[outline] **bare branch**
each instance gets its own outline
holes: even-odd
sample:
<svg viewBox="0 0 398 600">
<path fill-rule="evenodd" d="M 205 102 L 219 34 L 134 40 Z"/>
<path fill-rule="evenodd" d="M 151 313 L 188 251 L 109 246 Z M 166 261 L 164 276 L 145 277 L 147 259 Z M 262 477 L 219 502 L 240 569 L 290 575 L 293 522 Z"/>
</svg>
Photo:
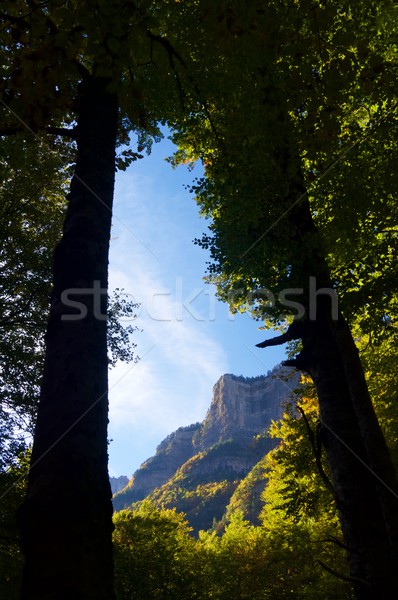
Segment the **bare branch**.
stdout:
<svg viewBox="0 0 398 600">
<path fill-rule="evenodd" d="M 256 344 L 256 347 L 263 348 L 271 347 L 281 345 L 291 340 L 292 338 L 288 330 L 287 332 L 279 336 L 264 341 L 260 343 Z"/>
<path fill-rule="evenodd" d="M 313 431 L 303 408 L 297 405 L 297 409 L 301 414 L 303 418 L 307 433 L 313 452 L 317 468 L 320 475 L 327 488 L 332 494 L 337 504 L 337 496 L 335 490 L 326 473 L 323 468 L 321 454 L 322 449 L 321 444 L 317 442 Z"/>
<path fill-rule="evenodd" d="M 316 561 L 319 563 L 321 567 L 331 574 L 344 581 L 346 581 L 352 583 L 360 583 L 366 587 L 370 587 L 370 586 L 369 582 L 361 578 L 345 575 L 338 572 L 333 569 L 324 563 L 320 560 Z"/>
<path fill-rule="evenodd" d="M 311 355 L 308 350 L 302 350 L 295 358 L 286 360 L 282 362 L 282 366 L 288 367 L 292 367 L 305 372 L 310 373 Z"/>
</svg>

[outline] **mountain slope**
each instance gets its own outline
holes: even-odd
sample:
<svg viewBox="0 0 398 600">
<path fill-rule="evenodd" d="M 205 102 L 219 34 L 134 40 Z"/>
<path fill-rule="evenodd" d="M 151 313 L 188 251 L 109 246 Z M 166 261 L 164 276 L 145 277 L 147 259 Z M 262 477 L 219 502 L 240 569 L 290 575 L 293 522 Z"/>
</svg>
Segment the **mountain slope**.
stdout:
<svg viewBox="0 0 398 600">
<path fill-rule="evenodd" d="M 211 528 L 214 522 L 221 520 L 234 494 L 248 474 L 267 452 L 275 446 L 274 440 L 260 436 L 247 444 L 239 443 L 233 440 L 219 443 L 197 454 L 184 464 L 168 482 L 160 488 L 155 489 L 148 497 L 155 505 L 170 508 L 176 508 L 178 512 L 184 512 L 195 532 Z"/>
<path fill-rule="evenodd" d="M 213 399 L 203 422 L 179 429 L 167 437 L 158 447 L 155 456 L 149 459 L 136 471 L 126 487 L 115 495 L 113 500 L 115 510 L 119 510 L 147 497 L 159 506 L 174 507 L 179 511 L 184 512 L 195 531 L 210 528 L 215 520 L 221 519 L 235 491 L 241 487 L 241 495 L 247 495 L 249 489 L 256 495 L 258 504 L 262 482 L 255 483 L 252 474 L 252 484 L 247 484 L 243 494 L 241 483 L 268 451 L 277 443 L 266 435 L 266 431 L 272 420 L 278 420 L 282 415 L 284 403 L 297 383 L 297 374 L 291 374 L 289 382 L 284 381 L 290 372 L 277 368 L 273 373 L 255 378 L 245 378 L 228 374 L 221 377 L 213 388 Z"/>
</svg>

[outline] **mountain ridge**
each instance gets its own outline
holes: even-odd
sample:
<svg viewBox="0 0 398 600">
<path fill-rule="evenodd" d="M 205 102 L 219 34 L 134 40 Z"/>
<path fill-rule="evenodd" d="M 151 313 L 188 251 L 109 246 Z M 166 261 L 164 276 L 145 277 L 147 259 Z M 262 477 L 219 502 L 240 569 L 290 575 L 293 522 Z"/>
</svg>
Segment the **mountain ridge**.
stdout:
<svg viewBox="0 0 398 600">
<path fill-rule="evenodd" d="M 194 530 L 211 528 L 213 522 L 222 518 L 235 491 L 244 479 L 269 451 L 276 446 L 277 441 L 269 437 L 266 432 L 271 422 L 281 418 L 284 405 L 298 381 L 298 374 L 278 366 L 268 374 L 250 378 L 228 374 L 222 375 L 213 387 L 213 396 L 209 408 L 203 421 L 178 429 L 170 434 L 158 445 L 155 455 L 144 462 L 128 482 L 127 486 L 113 496 L 114 511 L 131 507 L 145 499 L 150 499 L 154 504 L 184 512 Z M 254 485 L 258 497 L 261 485 Z"/>
</svg>

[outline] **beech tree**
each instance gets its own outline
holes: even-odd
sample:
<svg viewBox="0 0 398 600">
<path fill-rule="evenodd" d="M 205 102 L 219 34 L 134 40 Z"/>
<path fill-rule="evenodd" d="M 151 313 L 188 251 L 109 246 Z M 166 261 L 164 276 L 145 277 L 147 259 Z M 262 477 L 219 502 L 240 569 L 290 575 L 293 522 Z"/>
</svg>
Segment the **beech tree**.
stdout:
<svg viewBox="0 0 398 600">
<path fill-rule="evenodd" d="M 355 12 L 335 1 L 314 6 L 311 2 L 287 2 L 266 4 L 230 2 L 199 8 L 194 17 L 202 24 L 198 36 L 204 46 L 211 46 L 212 63 L 201 64 L 201 86 L 208 94 L 208 112 L 199 111 L 176 125 L 175 139 L 181 146 L 174 163 L 202 159 L 207 174 L 192 187 L 203 214 L 211 219 L 210 232 L 199 242 L 212 253 L 209 279 L 217 285 L 219 295 L 235 310 L 248 308 L 268 324 L 287 327 L 279 338 L 259 344 L 261 348 L 299 339 L 302 351 L 284 364 L 306 371 L 314 381 L 319 399 L 321 424 L 320 437 L 325 448 L 350 563 L 352 581 L 357 598 L 365 599 L 380 595 L 396 595 L 398 489 L 395 470 L 374 411 L 350 325 L 352 313 L 360 311 L 368 328 L 380 328 L 382 314 L 395 318 L 396 285 L 392 276 L 396 240 L 395 177 L 390 177 L 396 139 L 396 44 L 396 12 L 393 2 L 378 2 L 371 11 L 366 3 L 356 3 Z M 197 39 L 191 52 L 199 54 Z M 189 19 L 188 10 L 181 19 Z"/>
<path fill-rule="evenodd" d="M 123 510 L 116 513 L 114 518 L 115 526 L 114 538 L 115 550 L 115 572 L 117 596 L 121 600 L 133 598 L 144 600 L 149 598 L 167 600 L 176 600 L 190 598 L 207 598 L 206 587 L 207 583 L 203 575 L 202 569 L 204 565 L 200 558 L 199 548 L 190 534 L 192 530 L 188 524 L 183 513 L 179 514 L 169 509 L 158 510 L 147 501 L 144 501 L 137 510 Z"/>
<path fill-rule="evenodd" d="M 34 430 L 44 356 L 44 337 L 51 290 L 51 263 L 52 251 L 60 237 L 66 202 L 63 192 L 66 186 L 68 171 L 55 148 L 41 148 L 32 135 L 21 132 L 2 141 L 0 163 L 1 183 L 0 188 L 1 205 L 0 214 L 0 259 L 2 272 L 0 284 L 0 328 L 1 334 L 0 353 L 0 586 L 2 595 L 10 599 L 19 597 L 21 556 L 15 514 L 24 497 L 30 456 L 28 449 Z M 108 328 L 107 332 L 108 360 L 112 367 L 118 360 L 129 361 L 135 360 L 135 348 L 130 335 L 136 328 L 122 324 L 120 317 L 134 318 L 136 304 L 127 301 L 120 290 L 115 290 L 108 301 Z"/>
<path fill-rule="evenodd" d="M 75 163 L 62 235 L 54 254 L 51 305 L 47 328 L 44 370 L 26 499 L 19 513 L 24 553 L 26 558 L 22 595 L 25 599 L 65 598 L 113 598 L 111 529 L 111 494 L 107 470 L 107 337 L 106 314 L 107 271 L 115 166 L 124 168 L 160 137 L 156 121 L 180 105 L 173 50 L 166 40 L 156 18 L 157 7 L 149 2 L 59 1 L 37 2 L 29 0 L 2 3 L 0 41 L 2 51 L 1 84 L 2 113 L 0 131 L 4 137 L 27 129 L 41 144 L 48 144 L 48 135 L 76 143 Z M 138 139 L 137 151 L 127 147 L 133 131 Z M 117 158 L 115 149 L 123 144 L 122 154 Z"/>
</svg>

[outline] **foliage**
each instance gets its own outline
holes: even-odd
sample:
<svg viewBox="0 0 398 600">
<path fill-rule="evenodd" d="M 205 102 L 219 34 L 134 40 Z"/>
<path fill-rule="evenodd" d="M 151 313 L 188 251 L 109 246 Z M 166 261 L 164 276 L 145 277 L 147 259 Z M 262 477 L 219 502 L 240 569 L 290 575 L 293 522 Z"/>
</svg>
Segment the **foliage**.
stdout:
<svg viewBox="0 0 398 600">
<path fill-rule="evenodd" d="M 135 349 L 137 345 L 133 343 L 130 336 L 136 332 L 142 331 L 136 326 L 130 323 L 138 318 L 136 312 L 140 305 L 126 299 L 127 294 L 117 287 L 108 298 L 107 327 L 108 325 L 108 360 L 111 367 L 114 367 L 118 361 L 127 362 L 136 362 L 140 359 L 135 353 Z M 124 325 L 124 321 L 131 324 Z"/>
<path fill-rule="evenodd" d="M 253 525 L 260 525 L 259 517 L 262 493 L 266 484 L 265 477 L 265 458 L 259 461 L 248 474 L 245 478 L 243 478 L 237 487 L 232 496 L 226 510 L 226 519 L 230 518 L 236 511 L 241 511 L 246 520 Z"/>
<path fill-rule="evenodd" d="M 234 310 L 247 308 L 278 325 L 295 314 L 278 295 L 281 290 L 301 287 L 314 247 L 326 255 L 345 313 L 351 320 L 357 314 L 361 338 L 378 352 L 373 364 L 366 344 L 362 352 L 372 386 L 384 351 L 391 351 L 380 378 L 381 392 L 373 385 L 390 441 L 395 444 L 393 383 L 388 371 L 397 364 L 390 354 L 395 341 L 395 329 L 378 331 L 386 319 L 396 319 L 397 284 L 392 274 L 397 247 L 395 154 L 396 150 L 397 13 L 394 1 L 382 0 L 371 11 L 367 2 L 360 1 L 353 7 L 333 1 L 316 5 L 311 2 L 199 2 L 173 3 L 178 46 L 189 52 L 189 77 L 182 68 L 182 60 L 164 36 L 170 3 L 91 2 L 4 2 L 0 43 L 2 52 L 1 93 L 9 110 L 2 112 L 2 130 L 20 129 L 21 121 L 34 132 L 67 127 L 73 138 L 80 82 L 91 75 L 108 78 L 110 91 L 119 94 L 120 108 L 118 168 L 124 169 L 159 137 L 158 120 L 179 119 L 178 105 L 185 103 L 180 77 L 189 91 L 189 107 L 176 126 L 175 140 L 181 145 L 174 162 L 202 159 L 207 175 L 192 187 L 204 214 L 212 219 L 210 233 L 200 243 L 211 251 L 210 276 Z M 202 535 L 198 555 L 180 518 L 169 511 L 166 516 L 143 503 L 137 514 L 120 514 L 115 538 L 119 554 L 120 597 L 133 597 L 129 565 L 143 597 L 206 597 L 191 566 L 210 556 L 206 566 L 212 598 L 348 597 L 346 589 L 317 568 L 312 549 L 317 544 L 318 556 L 343 564 L 342 557 L 318 545 L 322 537 L 338 537 L 338 525 L 323 478 L 315 473 L 311 445 L 305 446 L 306 422 L 291 415 L 278 427 L 285 444 L 270 456 L 263 529 L 250 526 L 237 511 L 222 537 Z M 48 249 L 54 245 L 42 240 L 58 234 L 59 228 L 51 229 L 63 211 L 64 171 L 38 152 L 39 163 L 30 191 L 15 172 L 5 174 L 3 224 L 5 244 L 1 256 L 4 335 L 0 351 L 9 360 L 0 377 L 5 404 L 0 418 L 15 426 L 34 412 L 42 349 L 42 315 L 49 302 Z M 299 223 L 283 218 L 301 198 L 299 191 L 303 182 L 319 232 L 303 242 Z M 223 478 L 215 485 L 207 483 L 198 492 L 203 498 L 213 498 L 235 483 Z M 126 344 L 128 333 L 116 324 L 110 344 L 113 364 L 119 342 Z M 4 445 L 10 463 L 20 448 L 4 424 Z M 28 143 L 17 168 L 32 171 L 32 147 Z M 125 304 L 117 291 L 115 310 L 132 317 L 135 307 Z M 317 411 L 308 399 L 304 408 L 314 427 Z M 132 130 L 139 136 L 137 150 L 128 147 Z M 131 360 L 131 351 L 123 345 L 120 356 Z M 274 291 L 274 302 L 263 291 L 265 285 Z M 318 455 L 317 469 L 328 471 Z M 198 498 L 189 489 L 186 501 Z M 11 162 L 6 159 L 0 168 L 8 170 Z M 143 577 L 143 565 L 153 577 Z M 200 81 L 192 93 L 191 80 Z M 111 325 L 116 313 L 111 309 Z"/>
<path fill-rule="evenodd" d="M 165 485 L 154 498 L 152 506 L 146 501 L 139 503 L 133 511 L 123 511 L 115 516 L 116 528 L 116 557 L 118 586 L 124 586 L 121 598 L 133 598 L 133 588 L 138 597 L 159 598 L 159 581 L 169 582 L 163 590 L 166 598 L 172 592 L 177 599 L 180 593 L 179 583 L 189 570 L 196 574 L 185 589 L 185 598 L 211 598 L 215 600 L 261 600 L 290 598 L 340 600 L 352 598 L 350 584 L 337 576 L 348 577 L 346 559 L 336 510 L 327 480 L 328 472 L 320 447 L 318 457 L 313 453 L 317 446 L 318 406 L 312 389 L 307 381 L 304 394 L 297 399 L 302 414 L 292 404 L 280 422 L 273 423 L 270 434 L 281 440 L 280 445 L 259 462 L 250 474 L 245 485 L 240 485 L 235 492 L 229 505 L 227 516 L 215 519 L 211 530 L 199 532 L 198 539 L 191 537 L 192 529 L 188 528 L 185 516 L 160 506 L 177 504 L 186 507 L 192 524 L 192 510 L 218 493 L 226 482 L 203 484 L 191 489 L 186 486 L 182 471 L 172 485 Z M 264 507 L 256 527 L 246 519 L 241 507 L 247 509 L 250 502 L 253 483 L 262 479 L 266 485 L 263 495 Z M 172 521 L 173 536 L 177 536 L 178 530 L 183 534 L 178 546 L 170 542 L 170 529 L 165 526 L 164 519 Z M 126 537 L 119 538 L 123 532 L 128 530 L 129 550 L 120 550 L 120 543 L 124 549 L 127 545 Z M 176 554 L 178 557 L 178 579 L 175 572 Z M 142 582 L 142 572 L 146 573 L 146 588 Z M 215 510 L 209 503 L 209 515 Z M 137 565 L 142 565 L 140 573 Z M 126 574 L 131 585 L 126 582 Z M 134 579 L 137 587 L 132 587 Z"/>
<path fill-rule="evenodd" d="M 190 524 L 196 533 L 201 529 L 207 529 L 212 527 L 213 521 L 219 521 L 222 517 L 229 502 L 239 483 L 246 475 L 250 469 L 261 457 L 270 446 L 269 439 L 264 437 L 250 444 L 240 444 L 232 440 L 218 443 L 203 451 L 199 452 L 185 463 L 166 484 L 152 492 L 148 497 L 159 507 L 175 508 L 185 513 Z"/>
<path fill-rule="evenodd" d="M 209 280 L 216 284 L 220 297 L 229 302 L 232 309 L 250 309 L 260 318 L 266 317 L 275 325 L 297 314 L 297 307 L 284 302 L 283 289 L 299 296 L 297 289 L 303 288 L 303 273 L 311 267 L 311 254 L 316 247 L 327 256 L 334 283 L 339 292 L 345 314 L 366 310 L 366 319 L 376 330 L 384 311 L 389 314 L 395 305 L 390 302 L 397 286 L 391 275 L 396 247 L 395 170 L 392 165 L 396 140 L 396 10 L 392 1 L 380 1 L 371 12 L 365 2 L 356 3 L 355 8 L 334 1 L 314 6 L 311 2 L 294 3 L 288 1 L 244 6 L 237 2 L 227 2 L 213 7 L 200 5 L 195 16 L 202 25 L 197 43 L 192 51 L 202 71 L 200 87 L 208 101 L 207 105 L 177 124 L 174 138 L 180 148 L 173 160 L 175 164 L 201 158 L 206 173 L 192 188 L 203 215 L 210 218 L 210 233 L 203 236 L 201 245 L 210 250 Z M 291 209 L 303 201 L 307 194 L 319 234 L 305 238 Z M 384 14 L 393 15 L 387 28 Z"/>
<path fill-rule="evenodd" d="M 59 167 L 59 157 L 55 149 L 51 151 L 38 145 L 32 138 L 20 134 L 2 143 L 0 166 L 2 183 L 0 187 L 1 206 L 0 213 L 0 231 L 1 235 L 0 258 L 1 271 L 0 288 L 0 324 L 1 330 L 0 349 L 1 365 L 0 369 L 1 423 L 3 434 L 0 441 L 2 454 L 9 452 L 8 465 L 12 459 L 12 443 L 23 443 L 18 434 L 26 431 L 31 433 L 36 408 L 43 357 L 43 340 L 51 290 L 50 278 L 51 274 L 52 250 L 58 239 L 65 208 L 65 192 L 67 171 Z"/>
<path fill-rule="evenodd" d="M 398 360 L 397 351 L 398 346 L 397 333 L 397 325 L 387 320 L 385 326 L 378 331 L 364 334 L 361 327 L 356 326 L 357 341 L 369 388 L 373 403 L 395 465 L 398 467 L 398 433 L 397 429 L 398 415 L 397 387 L 396 382 L 396 365 Z"/>
<path fill-rule="evenodd" d="M 280 422 L 274 422 L 270 429 L 270 435 L 282 440 L 277 448 L 269 453 L 267 460 L 267 468 L 278 465 L 279 477 L 271 477 L 264 493 L 264 498 L 268 501 L 270 496 L 280 495 L 281 507 L 285 516 L 294 515 L 297 519 L 303 514 L 309 514 L 315 519 L 319 516 L 317 511 L 325 512 L 325 506 L 329 506 L 330 514 L 335 515 L 333 499 L 328 488 L 328 468 L 324 461 L 323 450 L 319 436 L 318 407 L 313 390 L 308 383 L 306 395 L 299 398 L 298 406 L 302 412 L 302 416 L 298 415 L 296 407 L 291 405 L 285 413 Z M 278 505 L 274 498 L 272 506 Z M 316 455 L 319 461 L 317 466 Z M 322 475 L 318 469 L 322 469 Z M 280 484 L 284 486 L 279 489 Z"/>
<path fill-rule="evenodd" d="M 265 461 L 267 482 L 263 495 L 264 506 L 261 516 L 264 527 L 273 543 L 279 543 L 282 539 L 290 556 L 286 556 L 287 564 L 296 566 L 293 572 L 299 592 L 304 597 L 350 598 L 350 587 L 324 569 L 328 568 L 344 577 L 348 577 L 347 565 L 337 511 L 330 486 L 328 468 L 324 460 L 322 445 L 319 436 L 318 405 L 312 388 L 308 382 L 304 394 L 297 399 L 300 412 L 293 406 L 286 412 L 280 422 L 273 424 L 270 431 L 271 435 L 281 440 L 280 445 L 268 454 Z"/>
<path fill-rule="evenodd" d="M 183 481 L 179 484 L 171 481 L 152 493 L 150 496 L 151 501 L 157 506 L 162 506 L 170 508 L 175 508 L 184 513 L 193 529 L 196 533 L 202 528 L 206 529 L 211 527 L 214 520 L 220 520 L 223 514 L 233 492 L 238 484 L 238 480 L 219 480 L 201 484 L 197 483 L 192 485 Z"/>
<path fill-rule="evenodd" d="M 44 337 L 51 294 L 52 253 L 59 239 L 66 206 L 66 184 L 71 171 L 60 162 L 60 148 L 56 142 L 50 147 L 35 140 L 32 136 L 19 133 L 3 141 L 0 152 L 0 239 L 0 296 L 1 300 L 0 313 L 0 494 L 1 526 L 0 575 L 3 597 L 16 597 L 20 578 L 21 556 L 15 514 L 24 497 L 28 462 L 26 451 L 32 437 L 36 416 L 44 358 Z M 113 365 L 119 360 L 137 360 L 130 336 L 137 328 L 131 325 L 125 326 L 121 320 L 125 317 L 133 319 L 136 305 L 125 300 L 121 290 L 116 290 L 109 300 L 108 346 L 109 362 Z"/>
<path fill-rule="evenodd" d="M 210 102 L 177 124 L 174 139 L 180 146 L 173 163 L 202 160 L 206 174 L 191 187 L 203 215 L 210 220 L 209 232 L 198 242 L 211 253 L 208 280 L 217 286 L 218 295 L 234 310 L 249 310 L 268 325 L 283 327 L 300 318 L 287 332 L 303 339 L 304 351 L 291 364 L 310 372 L 317 384 L 323 414 L 336 437 L 327 447 L 335 486 L 351 514 L 342 520 L 346 542 L 350 550 L 352 573 L 363 580 L 375 569 L 356 559 L 355 535 L 363 556 L 372 556 L 373 540 L 365 541 L 368 522 L 384 509 L 378 533 L 386 548 L 394 543 L 385 533 L 395 529 L 396 506 L 388 513 L 391 501 L 378 486 L 373 497 L 374 480 L 358 486 L 353 482 L 358 470 L 343 458 L 337 459 L 336 442 L 347 427 L 356 456 L 361 455 L 363 445 L 373 469 L 395 490 L 396 479 L 373 414 L 358 356 L 349 327 L 356 318 L 360 333 L 380 337 L 380 327 L 388 318 L 395 324 L 397 287 L 394 260 L 396 253 L 396 181 L 392 165 L 396 154 L 397 134 L 397 12 L 393 1 L 381 1 L 370 11 L 368 2 L 342 3 L 333 1 L 325 3 L 287 2 L 250 3 L 251 11 L 238 2 L 225 2 L 202 13 L 202 43 L 208 43 L 214 64 L 199 62 L 203 75 L 200 85 Z M 289 488 L 288 501 L 299 516 L 299 502 L 305 511 L 317 505 L 319 491 L 308 472 L 294 469 L 297 478 L 285 472 Z M 316 277 L 319 287 L 335 288 L 340 310 L 332 319 L 320 311 L 318 321 L 310 308 L 322 305 L 316 294 Z M 388 565 L 389 577 L 378 576 L 388 586 L 395 586 L 395 566 L 390 566 L 392 551 L 386 551 L 385 559 L 374 558 L 381 571 Z M 360 526 L 351 527 L 361 508 L 368 512 Z M 332 374 L 341 373 L 340 388 L 331 389 Z M 332 411 L 340 398 L 345 415 Z M 392 16 L 388 28 L 381 14 L 385 11 Z M 359 423 L 359 432 L 356 444 L 354 432 Z M 307 485 L 311 493 L 301 494 Z M 209 24 L 213 35 L 207 37 Z M 197 46 L 191 50 L 198 57 Z"/>
<path fill-rule="evenodd" d="M 178 515 L 174 511 L 156 509 L 146 502 L 136 511 L 123 511 L 115 516 L 115 550 L 117 597 L 121 599 L 135 598 L 149 600 L 157 598 L 174 598 L 227 600 L 231 598 L 238 600 L 260 600 L 292 598 L 350 598 L 340 584 L 331 583 L 331 578 L 323 577 L 308 559 L 309 536 L 303 528 L 301 532 L 295 531 L 293 535 L 285 530 L 280 535 L 271 537 L 265 528 L 250 525 L 239 510 L 235 512 L 221 537 L 213 533 L 201 532 L 198 541 L 191 537 L 183 515 Z"/>
<path fill-rule="evenodd" d="M 115 515 L 115 529 L 114 536 L 116 579 L 116 590 L 118 600 L 134 599 L 139 600 L 202 598 L 201 591 L 201 574 L 196 555 L 195 542 L 189 535 L 190 529 L 183 516 L 172 510 L 158 510 L 148 502 L 143 502 L 138 511 L 121 511 Z"/>
<path fill-rule="evenodd" d="M 44 131 L 48 133 L 75 136 L 76 115 L 79 110 L 78 94 L 81 83 L 90 76 L 109 80 L 108 91 L 118 95 L 120 110 L 117 168 L 124 170 L 134 161 L 142 157 L 144 151 L 150 151 L 152 142 L 161 139 L 159 121 L 165 121 L 169 114 L 176 114 L 183 100 L 178 69 L 182 61 L 165 37 L 170 24 L 169 17 L 170 7 L 168 2 L 161 4 L 148 1 L 115 0 L 111 4 L 100 0 L 29 3 L 5 1 L 0 18 L 2 24 L 0 46 L 2 51 L 1 84 L 5 110 L 2 117 L 2 130 L 8 133 L 25 127 L 34 133 Z M 131 142 L 130 133 L 135 133 L 135 143 Z"/>
<path fill-rule="evenodd" d="M 16 518 L 16 509 L 22 502 L 26 491 L 27 475 L 29 466 L 30 454 L 21 448 L 18 453 L 13 453 L 11 465 L 2 463 L 0 470 L 0 589 L 1 597 L 11 600 L 17 600 L 20 596 L 20 588 L 23 560 L 20 545 L 20 539 Z"/>
<path fill-rule="evenodd" d="M 288 407 L 282 419 L 271 426 L 269 435 L 280 440 L 279 446 L 262 459 L 237 488 L 231 498 L 227 513 L 221 520 L 215 519 L 211 531 L 199 531 L 199 538 L 190 542 L 190 555 L 186 557 L 193 570 L 199 569 L 202 576 L 186 593 L 186 598 L 210 598 L 220 600 L 235 598 L 240 600 L 300 598 L 305 599 L 348 600 L 353 597 L 349 581 L 347 561 L 337 513 L 328 481 L 329 474 L 322 447 L 318 405 L 312 385 L 306 380 L 300 388 L 303 392 Z M 394 408 L 382 398 L 393 387 L 392 352 L 384 369 L 379 367 L 386 348 L 377 348 L 364 339 L 362 343 L 372 391 L 378 390 L 374 400 L 380 413 L 382 426 L 388 431 L 390 443 L 394 442 L 396 429 L 392 420 Z M 215 492 L 223 484 L 202 484 L 191 490 L 186 485 L 182 471 L 173 486 L 163 486 L 155 500 L 157 506 L 183 502 L 188 512 Z M 244 512 L 250 513 L 253 487 L 262 480 L 265 487 L 262 497 L 264 506 L 256 526 L 248 521 Z M 147 563 L 147 577 L 150 581 L 160 576 L 148 559 Z M 151 507 L 155 513 L 176 515 L 173 511 Z M 164 555 L 171 571 L 174 559 L 166 551 Z M 133 538 L 139 546 L 143 542 L 141 534 L 136 533 Z M 157 597 L 147 591 L 148 598 Z"/>
</svg>

